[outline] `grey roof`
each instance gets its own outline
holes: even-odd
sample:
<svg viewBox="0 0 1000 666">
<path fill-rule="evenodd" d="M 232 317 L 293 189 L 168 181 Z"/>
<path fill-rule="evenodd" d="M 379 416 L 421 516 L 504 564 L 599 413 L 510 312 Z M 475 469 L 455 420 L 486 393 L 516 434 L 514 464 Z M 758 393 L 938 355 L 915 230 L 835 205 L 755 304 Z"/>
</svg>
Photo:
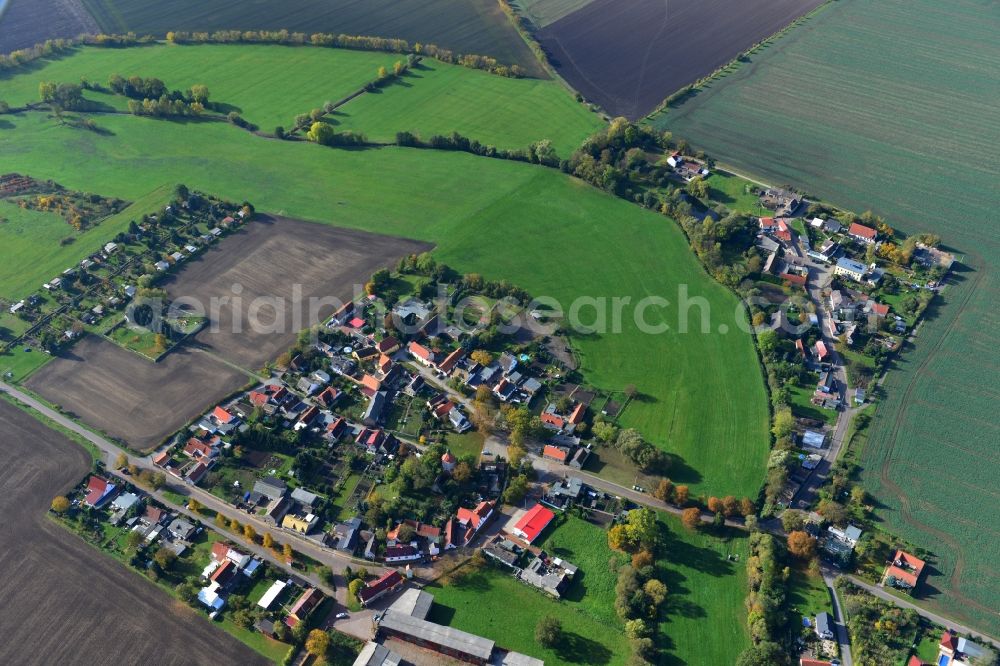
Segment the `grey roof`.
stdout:
<svg viewBox="0 0 1000 666">
<path fill-rule="evenodd" d="M 389 607 L 393 610 L 398 611 L 420 619 L 426 619 L 434 600 L 433 595 L 417 588 L 409 588 Z"/>
<path fill-rule="evenodd" d="M 826 612 L 822 612 L 816 615 L 816 630 L 819 635 L 828 635 L 833 634 L 830 615 Z"/>
<path fill-rule="evenodd" d="M 291 498 L 303 504 L 311 507 L 319 497 L 317 495 L 302 488 L 294 488 L 291 493 Z"/>
<path fill-rule="evenodd" d="M 334 531 L 339 536 L 336 546 L 337 550 L 352 551 L 356 534 L 360 527 L 361 523 L 360 517 L 356 516 L 348 520 L 335 526 Z"/>
<path fill-rule="evenodd" d="M 427 644 L 441 646 L 458 653 L 471 656 L 485 661 L 489 659 L 495 646 L 494 641 L 456 629 L 440 625 L 390 609 L 385 612 L 379 624 L 380 628 L 419 640 Z"/>
<path fill-rule="evenodd" d="M 398 666 L 401 662 L 401 657 L 382 645 L 369 641 L 365 645 L 356 659 L 353 663 L 353 666 Z"/>
<path fill-rule="evenodd" d="M 854 525 L 849 525 L 845 530 L 845 536 L 849 539 L 855 541 L 859 540 L 862 534 L 862 530 Z"/>
<path fill-rule="evenodd" d="M 864 273 L 866 270 L 866 265 L 857 261 L 845 257 L 841 257 L 837 262 L 837 267 L 857 273 Z"/>
<path fill-rule="evenodd" d="M 111 506 L 116 509 L 123 510 L 128 510 L 138 502 L 139 498 L 136 494 L 128 492 L 120 495 L 112 502 Z"/>
<path fill-rule="evenodd" d="M 369 422 L 373 422 L 378 421 L 385 406 L 386 392 L 382 391 L 378 391 L 373 394 L 364 415 L 364 421 Z"/>
<path fill-rule="evenodd" d="M 521 387 L 523 390 L 529 393 L 535 393 L 542 388 L 542 384 L 535 377 L 530 377 L 525 381 Z"/>
<path fill-rule="evenodd" d="M 283 495 L 287 490 L 287 486 L 284 482 L 277 478 L 272 476 L 268 476 L 255 481 L 253 490 L 271 499 L 275 499 Z"/>
<path fill-rule="evenodd" d="M 180 538 L 187 538 L 195 529 L 194 525 L 188 521 L 182 518 L 177 518 L 169 524 L 168 530 L 172 534 Z"/>
<path fill-rule="evenodd" d="M 504 653 L 498 653 L 496 657 L 490 662 L 491 666 L 544 666 L 544 661 L 539 659 L 515 652 L 506 652 Z"/>
</svg>

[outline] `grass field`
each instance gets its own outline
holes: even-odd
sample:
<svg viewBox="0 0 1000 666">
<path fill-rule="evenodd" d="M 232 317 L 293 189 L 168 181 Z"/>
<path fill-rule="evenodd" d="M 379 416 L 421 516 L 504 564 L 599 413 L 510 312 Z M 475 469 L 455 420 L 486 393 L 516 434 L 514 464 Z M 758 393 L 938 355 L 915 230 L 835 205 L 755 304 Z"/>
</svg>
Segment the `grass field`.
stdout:
<svg viewBox="0 0 1000 666">
<path fill-rule="evenodd" d="M 941 5 L 930 0 L 841 0 L 752 58 L 750 62 L 654 121 L 729 163 L 778 184 L 796 182 L 808 191 L 853 210 L 872 209 L 904 232 L 934 232 L 958 253 L 962 264 L 939 305 L 933 306 L 913 348 L 909 345 L 884 384 L 888 396 L 880 405 L 862 457 L 864 484 L 883 505 L 877 513 L 887 528 L 934 553 L 933 570 L 918 598 L 930 607 L 987 631 L 1000 632 L 1000 579 L 993 565 L 1000 556 L 1000 507 L 996 485 L 1000 467 L 995 454 L 1000 428 L 993 414 L 998 397 L 989 379 L 1000 365 L 1000 342 L 995 305 L 1000 288 L 1000 241 L 996 233 L 996 174 L 1000 172 L 1000 99 L 995 74 L 1000 66 L 1000 49 L 995 38 L 995 7 L 988 3 L 966 0 Z"/>
<path fill-rule="evenodd" d="M 561 158 L 568 158 L 587 136 L 604 126 L 600 118 L 574 99 L 561 85 L 551 80 L 502 78 L 491 74 L 425 59 L 420 66 L 397 83 L 372 94 L 362 95 L 339 109 L 334 117 L 339 122 L 338 129 L 358 129 L 375 141 L 394 141 L 396 131 L 410 131 L 426 139 L 435 134 L 447 135 L 455 131 L 489 145 L 505 148 L 525 148 L 535 140 L 550 139 Z"/>
<path fill-rule="evenodd" d="M 749 644 L 744 603 L 747 587 L 745 563 L 748 552 L 745 533 L 738 530 L 727 530 L 719 537 L 706 532 L 692 533 L 684 528 L 676 516 L 660 513 L 660 518 L 669 528 L 669 536 L 663 549 L 665 555 L 656 563 L 666 571 L 662 577 L 669 591 L 665 606 L 666 619 L 660 623 L 660 643 L 668 649 L 660 666 L 714 666 L 718 664 L 735 664 L 739 655 Z M 739 556 L 737 561 L 728 560 L 729 556 Z"/>
<path fill-rule="evenodd" d="M 624 664 L 630 650 L 622 634 L 623 628 L 613 609 L 616 574 L 609 570 L 608 561 L 613 555 L 607 546 L 606 534 L 602 528 L 574 518 L 549 533 L 545 543 L 557 543 L 556 552 L 579 567 L 578 577 L 563 600 L 558 601 L 531 587 L 514 579 L 505 569 L 489 566 L 445 587 L 428 587 L 436 599 L 430 619 L 491 638 L 500 646 L 544 659 L 547 664 Z M 541 648 L 534 640 L 535 625 L 544 615 L 553 615 L 561 620 L 566 634 L 561 646 L 555 649 Z"/>
<path fill-rule="evenodd" d="M 127 49 L 81 48 L 74 56 L 50 60 L 21 74 L 0 79 L 3 99 L 14 107 L 37 100 L 39 81 L 75 82 L 83 78 L 105 85 L 113 73 L 161 78 L 170 89 L 184 90 L 199 82 L 208 86 L 213 100 L 227 105 L 225 110 L 235 110 L 270 133 L 278 125 L 291 128 L 295 116 L 321 106 L 327 101 L 338 102 L 376 78 L 378 68 L 405 59 L 403 55 L 324 48 L 271 45 L 163 45 Z M 352 100 L 329 118 L 339 130 L 357 130 L 376 141 L 392 142 L 397 131 L 410 131 L 426 139 L 435 134 L 459 133 L 491 146 L 523 149 L 536 140 L 551 139 L 560 156 L 565 158 L 604 123 L 558 84 L 551 80 L 507 78 L 426 58 L 421 65 L 396 83 Z M 89 92 L 87 97 L 123 111 L 125 98 Z"/>
<path fill-rule="evenodd" d="M 680 456 L 670 476 L 700 492 L 754 495 L 759 487 L 768 445 L 766 396 L 752 343 L 737 327 L 738 303 L 732 294 L 706 276 L 676 225 L 667 219 L 625 203 L 551 169 L 460 154 L 396 148 L 347 151 L 261 139 L 220 123 L 182 124 L 128 116 L 101 117 L 98 122 L 114 135 L 106 136 L 54 124 L 39 113 L 15 117 L 0 141 L 7 168 L 59 180 L 67 186 L 134 198 L 165 182 L 179 182 L 227 198 L 252 200 L 259 210 L 425 240 L 436 244 L 438 258 L 462 270 L 513 281 L 534 294 L 555 297 L 567 311 L 577 297 L 629 297 L 633 304 L 648 295 L 660 295 L 676 306 L 651 307 L 643 314 L 650 324 L 667 323 L 672 328 L 661 334 L 644 334 L 635 322 L 633 309 L 625 308 L 619 333 L 613 329 L 574 337 L 589 382 L 613 391 L 634 383 L 642 395 L 629 407 L 623 422 L 638 428 L 655 443 Z M 686 294 L 705 298 L 708 308 L 682 306 Z M 63 151 L 89 156 L 86 161 L 49 159 Z M 679 324 L 688 308 L 693 321 L 686 333 Z M 593 308 L 580 312 L 580 320 L 590 323 Z"/>
<path fill-rule="evenodd" d="M 233 3 L 226 0 L 165 0 L 155 3 L 138 0 L 82 0 L 104 32 L 133 32 L 163 36 L 167 31 L 184 30 L 190 31 L 283 29 L 308 33 L 323 32 L 401 38 L 412 42 L 433 43 L 457 52 L 490 55 L 502 62 L 519 64 L 534 74 L 542 75 L 543 71 L 524 42 L 493 0 L 306 0 L 256 0 L 250 3 Z"/>
<path fill-rule="evenodd" d="M 760 204 L 759 197 L 750 190 L 754 185 L 748 180 L 722 171 L 714 170 L 706 180 L 710 188 L 709 197 L 712 201 L 721 203 L 731 210 L 752 215 L 760 215 L 765 211 Z"/>
</svg>

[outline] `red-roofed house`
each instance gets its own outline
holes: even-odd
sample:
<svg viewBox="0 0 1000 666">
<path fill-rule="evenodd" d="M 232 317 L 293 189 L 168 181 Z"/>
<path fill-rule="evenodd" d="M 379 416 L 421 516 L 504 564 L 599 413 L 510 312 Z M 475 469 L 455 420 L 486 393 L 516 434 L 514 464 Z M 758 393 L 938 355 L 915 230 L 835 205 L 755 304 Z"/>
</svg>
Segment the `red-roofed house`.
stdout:
<svg viewBox="0 0 1000 666">
<path fill-rule="evenodd" d="M 325 407 L 329 407 L 337 401 L 341 394 L 340 390 L 331 386 L 325 389 L 316 396 L 316 400 Z"/>
<path fill-rule="evenodd" d="M 582 403 L 577 403 L 577 404 L 573 411 L 570 415 L 568 420 L 570 424 L 577 425 L 582 421 L 586 411 L 586 406 Z"/>
<path fill-rule="evenodd" d="M 770 231 L 776 227 L 776 223 L 775 218 L 771 217 L 760 217 L 759 220 L 760 229 L 764 231 Z"/>
<path fill-rule="evenodd" d="M 87 488 L 84 503 L 94 508 L 98 508 L 107 502 L 114 494 L 116 490 L 116 486 L 102 477 L 92 475 L 88 480 Z"/>
<path fill-rule="evenodd" d="M 945 630 L 939 643 L 939 651 L 944 654 L 953 658 L 958 650 L 958 637 L 949 630 Z"/>
<path fill-rule="evenodd" d="M 787 272 L 780 274 L 779 278 L 791 285 L 805 287 L 807 280 L 807 276 L 793 273 Z"/>
<path fill-rule="evenodd" d="M 388 572 L 378 579 L 370 583 L 359 591 L 358 596 L 360 602 L 364 606 L 379 598 L 403 584 L 404 580 L 398 571 L 393 570 Z"/>
<path fill-rule="evenodd" d="M 526 512 L 516 524 L 513 529 L 514 535 L 522 538 L 530 544 L 539 536 L 554 518 L 555 514 L 543 505 L 539 503 Z"/>
<path fill-rule="evenodd" d="M 361 389 L 362 393 L 369 398 L 381 389 L 381 381 L 369 374 L 365 374 L 360 381 Z"/>
<path fill-rule="evenodd" d="M 869 306 L 872 313 L 879 317 L 886 317 L 889 312 L 889 306 L 886 304 L 873 303 Z"/>
<path fill-rule="evenodd" d="M 450 521 L 445 527 L 446 538 L 444 546 L 452 548 L 468 544 L 482 527 L 492 517 L 495 501 L 482 501 L 473 509 L 459 508 L 456 513 L 455 519 Z"/>
<path fill-rule="evenodd" d="M 354 317 L 348 322 L 348 326 L 355 329 L 360 329 L 364 327 L 365 323 L 364 319 L 358 317 Z"/>
<path fill-rule="evenodd" d="M 924 662 L 920 658 L 915 655 L 911 655 L 907 662 L 906 666 L 925 666 Z"/>
<path fill-rule="evenodd" d="M 270 397 L 268 394 L 254 390 L 249 392 L 248 397 L 249 402 L 256 407 L 261 407 L 269 402 Z"/>
<path fill-rule="evenodd" d="M 791 229 L 783 218 L 782 219 L 777 220 L 777 227 L 774 233 L 775 237 L 786 242 L 791 242 L 793 237 Z"/>
<path fill-rule="evenodd" d="M 210 459 L 215 457 L 219 452 L 208 443 L 196 438 L 190 438 L 184 448 L 184 453 L 191 458 L 200 459 Z"/>
<path fill-rule="evenodd" d="M 543 424 L 544 425 L 557 430 L 561 430 L 565 427 L 566 423 L 565 419 L 553 413 L 544 410 L 540 416 L 540 418 Z"/>
<path fill-rule="evenodd" d="M 231 582 L 234 576 L 238 573 L 235 563 L 226 558 L 215 571 L 210 575 L 210 580 L 219 584 L 220 587 L 224 587 Z"/>
<path fill-rule="evenodd" d="M 831 666 L 831 662 L 822 660 L 818 660 L 809 658 L 800 658 L 800 666 Z"/>
<path fill-rule="evenodd" d="M 569 455 L 569 451 L 567 449 L 551 445 L 545 445 L 543 452 L 543 457 L 555 460 L 559 462 L 565 463 Z"/>
<path fill-rule="evenodd" d="M 434 365 L 434 353 L 422 345 L 414 341 L 411 341 L 408 346 L 408 350 L 409 354 L 422 364 L 429 367 Z"/>
<path fill-rule="evenodd" d="M 315 588 L 307 588 L 293 605 L 285 622 L 290 628 L 294 628 L 299 622 L 304 621 L 315 608 L 321 603 L 324 598 L 322 592 Z"/>
<path fill-rule="evenodd" d="M 212 418 L 221 425 L 230 423 L 234 418 L 229 412 L 220 406 L 217 406 L 213 411 Z"/>
<path fill-rule="evenodd" d="M 818 359 L 822 362 L 828 357 L 829 353 L 826 345 L 824 341 L 818 340 L 815 345 L 815 348 Z"/>
<path fill-rule="evenodd" d="M 895 580 L 896 586 L 908 589 L 912 589 L 916 587 L 925 565 L 924 561 L 901 550 L 897 550 L 890 565 L 886 568 L 885 577 L 886 581 L 890 576 Z"/>
<path fill-rule="evenodd" d="M 347 427 L 347 421 L 342 417 L 336 417 L 327 427 L 327 437 L 337 438 L 341 436 Z"/>
<path fill-rule="evenodd" d="M 459 347 L 447 355 L 443 361 L 437 365 L 438 371 L 446 375 L 450 373 L 458 362 L 464 356 L 465 352 L 464 348 Z"/>
<path fill-rule="evenodd" d="M 876 230 L 855 222 L 850 225 L 848 231 L 848 235 L 853 238 L 865 244 L 871 244 L 875 242 L 877 234 Z"/>
<path fill-rule="evenodd" d="M 393 363 L 392 359 L 388 356 L 382 353 L 376 361 L 376 366 L 378 370 L 383 376 L 387 374 L 392 367 Z"/>
<path fill-rule="evenodd" d="M 154 465 L 162 467 L 170 460 L 171 456 L 167 451 L 163 451 L 155 456 L 152 461 Z"/>
</svg>

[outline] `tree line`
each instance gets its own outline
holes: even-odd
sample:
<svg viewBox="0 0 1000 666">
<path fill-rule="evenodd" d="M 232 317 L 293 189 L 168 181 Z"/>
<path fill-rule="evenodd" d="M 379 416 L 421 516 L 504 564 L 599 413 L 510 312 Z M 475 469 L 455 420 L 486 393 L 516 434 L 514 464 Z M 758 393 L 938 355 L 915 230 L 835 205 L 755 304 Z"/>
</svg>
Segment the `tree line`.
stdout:
<svg viewBox="0 0 1000 666">
<path fill-rule="evenodd" d="M 252 31 L 222 30 L 213 32 L 172 31 L 166 34 L 168 42 L 180 44 L 203 44 L 207 43 L 230 44 L 277 44 L 297 46 L 311 46 L 371 51 L 379 51 L 425 55 L 442 62 L 485 71 L 509 78 L 521 78 L 526 74 L 519 65 L 506 65 L 489 56 L 457 53 L 434 44 L 410 43 L 404 39 L 368 36 L 325 33 L 315 33 L 309 34 L 285 30 L 271 31 Z"/>
</svg>

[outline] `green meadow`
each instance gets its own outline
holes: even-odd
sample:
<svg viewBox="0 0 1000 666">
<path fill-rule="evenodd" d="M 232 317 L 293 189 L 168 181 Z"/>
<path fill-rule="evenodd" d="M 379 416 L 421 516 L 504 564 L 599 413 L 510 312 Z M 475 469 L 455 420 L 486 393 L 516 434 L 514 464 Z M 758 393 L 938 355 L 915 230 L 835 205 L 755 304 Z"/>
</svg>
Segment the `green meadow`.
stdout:
<svg viewBox="0 0 1000 666">
<path fill-rule="evenodd" d="M 461 270 L 511 280 L 536 295 L 551 296 L 595 331 L 573 335 L 587 381 L 613 391 L 634 383 L 640 394 L 624 414 L 623 424 L 639 428 L 649 440 L 678 456 L 669 476 L 701 493 L 754 495 L 759 487 L 769 443 L 767 401 L 751 338 L 736 327 L 742 312 L 734 295 L 705 275 L 675 222 L 608 195 L 552 169 L 458 153 L 395 148 L 336 150 L 302 142 L 282 142 L 255 137 L 225 123 L 187 123 L 119 115 L 95 117 L 107 135 L 58 124 L 41 112 L 11 115 L 0 137 L 5 169 L 57 180 L 65 186 L 134 200 L 163 185 L 179 182 L 233 200 L 249 199 L 261 210 L 337 225 L 427 240 L 436 244 L 439 258 Z M 670 326 L 656 334 L 643 332 L 636 322 L 636 305 L 646 296 L 665 298 L 668 305 L 656 302 L 643 313 L 647 324 Z M 681 327 L 685 299 L 704 298 L 689 309 L 693 321 L 688 332 Z M 629 299 L 617 324 L 610 299 Z"/>
<path fill-rule="evenodd" d="M 224 111 L 235 110 L 269 134 L 277 126 L 292 127 L 295 116 L 323 106 L 326 101 L 337 103 L 375 79 L 380 66 L 391 71 L 395 61 L 405 61 L 406 55 L 302 46 L 205 44 L 201 45 L 158 45 L 121 49 L 83 47 L 71 56 L 49 60 L 14 76 L 0 77 L 0 97 L 15 107 L 37 100 L 39 81 L 78 82 L 82 79 L 105 85 L 112 74 L 160 78 L 170 90 L 185 90 L 196 84 L 208 85 L 212 101 L 224 104 Z M 554 80 L 512 79 L 427 59 L 398 81 L 352 100 L 328 118 L 340 130 L 350 129 L 365 133 L 373 141 L 392 142 L 397 131 L 410 131 L 423 137 L 455 132 L 501 148 L 525 148 L 534 141 L 550 139 L 565 158 L 589 135 L 601 127 L 602 121 Z M 126 109 L 123 97 L 87 92 L 89 98 L 120 110 Z"/>
<path fill-rule="evenodd" d="M 374 141 L 394 141 L 396 131 L 409 131 L 426 140 L 433 134 L 447 135 L 456 130 L 485 144 L 506 148 L 523 148 L 540 139 L 550 139 L 561 158 L 568 158 L 586 137 L 602 127 L 603 122 L 555 81 L 534 79 L 507 79 L 487 73 L 425 59 L 420 65 L 398 81 L 372 94 L 363 95 L 342 106 L 333 117 L 342 128 L 361 131 Z"/>
</svg>

